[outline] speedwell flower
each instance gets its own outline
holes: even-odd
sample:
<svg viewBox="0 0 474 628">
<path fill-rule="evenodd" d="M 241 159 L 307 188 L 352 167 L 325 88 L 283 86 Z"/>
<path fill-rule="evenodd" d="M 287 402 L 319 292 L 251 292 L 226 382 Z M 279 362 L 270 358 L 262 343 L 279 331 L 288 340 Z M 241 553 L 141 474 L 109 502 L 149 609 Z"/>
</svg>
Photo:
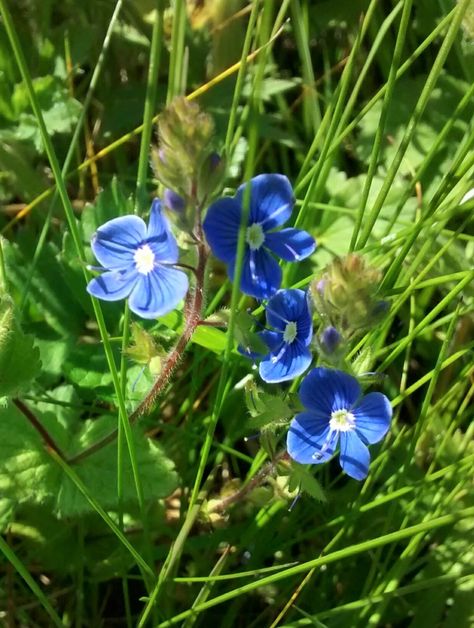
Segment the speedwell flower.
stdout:
<svg viewBox="0 0 474 628">
<path fill-rule="evenodd" d="M 251 188 L 249 212 L 245 235 L 245 247 L 241 279 L 241 291 L 259 299 L 268 298 L 277 291 L 281 283 L 282 274 L 281 269 L 274 255 L 284 260 L 292 262 L 304 259 L 314 251 L 316 244 L 313 238 L 307 232 L 293 228 L 275 230 L 289 220 L 294 202 L 293 192 L 289 181 L 286 176 L 278 174 L 264 174 L 254 177 L 250 182 Z M 234 198 L 228 197 L 221 198 L 210 206 L 203 224 L 205 235 L 214 255 L 227 264 L 229 276 L 233 280 L 235 272 L 238 238 L 244 202 L 246 184 L 239 187 Z"/>
<path fill-rule="evenodd" d="M 307 296 L 304 291 L 296 289 L 279 290 L 269 301 L 266 307 L 266 316 L 268 325 L 274 330 L 263 330 L 259 335 L 271 351 L 260 361 L 259 370 L 261 378 L 268 383 L 275 383 L 290 380 L 302 374 L 310 365 L 312 358 L 309 348 L 313 332 L 311 315 L 309 309 Z"/>
<path fill-rule="evenodd" d="M 295 416 L 290 425 L 287 440 L 287 451 L 292 458 L 301 464 L 322 463 L 328 460 L 334 453 L 340 439 L 340 464 L 344 471 L 354 479 L 361 480 L 367 476 L 370 459 L 369 451 L 367 445 L 379 442 L 388 431 L 392 414 L 392 409 L 388 398 L 377 391 L 361 397 L 361 390 L 356 378 L 341 371 L 324 368 L 314 368 L 305 378 L 300 386 L 299 397 L 306 411 Z"/>
<path fill-rule="evenodd" d="M 178 246 L 166 220 L 161 211 L 161 201 L 155 198 L 152 205 L 148 227 L 140 217 L 132 215 L 123 216 L 110 220 L 100 227 L 94 235 L 91 242 L 92 251 L 105 272 L 90 281 L 87 287 L 88 292 L 95 297 L 108 301 L 116 301 L 128 297 L 130 309 L 140 317 L 152 319 L 171 311 L 185 295 L 188 289 L 188 279 L 185 273 L 172 267 L 178 260 Z"/>
</svg>

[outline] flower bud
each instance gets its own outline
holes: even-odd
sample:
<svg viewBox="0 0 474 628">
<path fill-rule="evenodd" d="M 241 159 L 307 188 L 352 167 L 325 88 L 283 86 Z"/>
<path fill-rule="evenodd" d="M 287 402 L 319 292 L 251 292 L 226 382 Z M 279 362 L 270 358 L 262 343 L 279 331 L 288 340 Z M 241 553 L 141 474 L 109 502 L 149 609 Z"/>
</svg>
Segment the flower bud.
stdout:
<svg viewBox="0 0 474 628">
<path fill-rule="evenodd" d="M 387 311 L 388 303 L 376 298 L 381 278 L 381 272 L 369 265 L 361 255 L 352 253 L 342 258 L 337 258 L 327 266 L 320 277 L 314 281 L 311 287 L 311 294 L 316 308 L 322 319 L 328 322 L 333 327 L 340 330 L 346 337 L 369 327 L 377 319 Z"/>
<path fill-rule="evenodd" d="M 183 98 L 177 98 L 160 114 L 158 123 L 159 149 L 152 149 L 152 162 L 156 177 L 166 188 L 173 191 L 173 197 L 165 197 L 165 202 L 171 209 L 182 213 L 180 220 L 184 228 L 190 230 L 194 227 L 196 209 L 210 198 L 215 189 L 222 184 L 225 168 L 221 159 L 213 150 L 214 122 L 211 116 L 201 110 L 197 103 Z M 182 197 L 182 203 L 177 198 Z M 182 209 L 176 208 L 182 204 Z"/>
<path fill-rule="evenodd" d="M 326 354 L 331 355 L 337 350 L 342 339 L 342 337 L 335 327 L 329 326 L 325 328 L 320 336 L 320 343 L 321 347 Z"/>
<path fill-rule="evenodd" d="M 184 198 L 169 188 L 165 188 L 163 195 L 163 201 L 165 206 L 169 209 L 173 211 L 178 213 L 182 213 L 186 206 L 186 202 Z"/>
</svg>

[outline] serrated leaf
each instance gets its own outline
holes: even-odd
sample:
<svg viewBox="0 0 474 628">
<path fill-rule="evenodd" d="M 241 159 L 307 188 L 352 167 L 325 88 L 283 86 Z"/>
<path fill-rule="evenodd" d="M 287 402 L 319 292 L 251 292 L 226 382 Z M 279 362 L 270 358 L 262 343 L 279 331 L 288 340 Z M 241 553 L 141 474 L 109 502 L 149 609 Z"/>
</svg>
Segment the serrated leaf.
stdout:
<svg viewBox="0 0 474 628">
<path fill-rule="evenodd" d="M 68 91 L 59 80 L 51 76 L 45 76 L 33 79 L 33 86 L 40 104 L 44 119 L 49 135 L 69 133 L 77 122 L 82 108 L 81 104 L 70 95 Z M 38 152 L 43 152 L 43 145 L 37 121 L 34 115 L 29 112 L 29 99 L 27 89 L 23 82 L 15 86 L 12 101 L 17 116 L 18 124 L 15 130 L 15 135 L 18 139 L 32 143 Z"/>
<path fill-rule="evenodd" d="M 156 375 L 159 371 L 161 360 L 165 355 L 164 351 L 155 341 L 154 337 L 138 323 L 134 322 L 130 326 L 131 334 L 131 340 L 130 344 L 125 351 L 126 355 L 130 357 L 136 363 L 149 366 L 151 371 Z"/>
<path fill-rule="evenodd" d="M 298 489 L 303 491 L 318 501 L 323 502 L 327 501 L 325 494 L 319 482 L 304 465 L 292 461 L 290 471 L 288 488 L 290 492 Z"/>
<path fill-rule="evenodd" d="M 285 400 L 280 397 L 265 392 L 258 388 L 253 381 L 247 383 L 245 389 L 245 395 L 247 406 L 252 418 L 251 423 L 252 428 L 267 429 L 275 429 L 287 424 L 288 420 L 294 415 L 295 411 Z"/>
<path fill-rule="evenodd" d="M 247 312 L 241 311 L 235 314 L 235 325 L 234 332 L 237 343 L 246 351 L 255 354 L 264 355 L 268 354 L 269 350 L 267 345 L 253 329 L 255 325 L 255 319 Z"/>
<path fill-rule="evenodd" d="M 12 300 L 7 294 L 0 298 L 0 397 L 13 396 L 26 387 L 39 374 L 40 368 L 39 350 L 34 345 L 32 337 L 23 333 L 16 319 L 15 309 Z"/>
<path fill-rule="evenodd" d="M 4 499 L 11 499 L 15 503 L 50 504 L 51 510 L 62 517 L 73 517 L 92 512 L 92 508 L 75 486 L 48 454 L 37 432 L 15 406 L 0 408 L 0 493 Z M 76 417 L 76 412 L 68 412 L 64 407 L 61 415 L 56 411 L 42 412 L 35 407 L 35 414 L 65 454 L 69 456 L 74 455 L 115 429 L 117 422 L 116 417 L 107 416 L 81 423 Z M 133 430 L 137 461 L 145 498 L 149 501 L 167 496 L 176 488 L 178 480 L 172 461 L 167 458 L 159 445 L 144 435 L 138 427 Z M 91 495 L 107 510 L 113 510 L 118 507 L 116 486 L 117 470 L 116 444 L 112 443 L 74 466 L 76 471 L 87 487 Z M 128 457 L 124 461 L 124 505 L 136 506 L 137 500 L 132 470 Z"/>
<path fill-rule="evenodd" d="M 159 499 L 168 496 L 177 487 L 178 479 L 172 461 L 167 458 L 159 445 L 154 441 L 145 437 L 139 429 L 134 429 L 133 434 L 138 467 L 145 500 Z M 116 488 L 117 470 L 116 444 L 112 443 L 77 465 L 76 471 L 97 501 L 106 509 L 116 509 L 118 505 Z M 78 516 L 90 511 L 90 505 L 69 479 L 63 475 L 54 508 L 60 517 Z M 98 420 L 87 420 L 74 439 L 74 451 L 78 453 L 115 429 L 117 424 L 117 417 L 105 416 Z M 123 466 L 123 475 L 124 479 L 123 496 L 124 504 L 136 504 L 136 491 L 129 457 L 125 456 Z"/>
<path fill-rule="evenodd" d="M 66 337 L 72 334 L 80 334 L 83 330 L 86 313 L 79 303 L 80 299 L 65 275 L 65 266 L 58 260 L 60 253 L 58 248 L 51 240 L 43 247 L 41 255 L 36 263 L 35 271 L 31 277 L 31 266 L 33 254 L 37 244 L 34 230 L 26 230 L 21 232 L 21 237 L 14 243 L 8 242 L 5 248 L 5 254 L 9 281 L 22 293 L 29 282 L 29 295 L 28 304 L 34 319 L 39 320 L 44 320 L 56 331 L 61 335 Z M 81 293 L 86 295 L 84 281 L 81 286 Z"/>
</svg>

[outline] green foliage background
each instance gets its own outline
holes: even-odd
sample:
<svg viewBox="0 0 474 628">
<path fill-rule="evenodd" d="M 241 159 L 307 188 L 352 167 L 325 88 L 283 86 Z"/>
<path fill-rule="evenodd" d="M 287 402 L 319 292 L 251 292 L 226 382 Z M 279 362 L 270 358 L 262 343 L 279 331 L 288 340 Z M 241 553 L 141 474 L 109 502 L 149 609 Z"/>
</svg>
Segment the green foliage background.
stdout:
<svg viewBox="0 0 474 628">
<path fill-rule="evenodd" d="M 0 272 L 0 621 L 9 626 L 192 626 L 212 622 L 224 626 L 428 626 L 459 627 L 472 625 L 472 528 L 473 264 L 472 201 L 462 202 L 474 185 L 474 3 L 470 0 L 301 0 L 109 1 L 0 0 L 0 226 L 2 235 Z M 285 467 L 238 503 L 221 511 L 220 502 L 260 473 L 283 431 L 272 431 L 295 413 L 296 397 L 284 399 L 247 377 L 250 364 L 235 350 L 234 336 L 224 329 L 200 326 L 157 408 L 131 428 L 126 419 L 150 388 L 154 373 L 130 359 L 130 314 L 121 303 L 92 303 L 85 290 L 90 236 L 100 224 L 121 214 L 146 213 L 151 197 L 162 192 L 148 163 L 154 118 L 175 96 L 189 94 L 216 119 L 216 149 L 226 152 L 228 191 L 259 172 L 284 172 L 295 185 L 295 224 L 309 230 L 319 242 L 317 252 L 302 264 L 285 268 L 285 286 L 306 286 L 334 256 L 358 250 L 383 272 L 382 292 L 391 302 L 390 312 L 351 351 L 358 372 L 383 372 L 379 385 L 393 402 L 395 423 L 387 440 L 372 449 L 371 473 L 362 485 L 342 475 L 336 461 L 312 470 Z M 247 308 L 256 309 L 250 298 L 233 299 L 223 266 L 214 261 L 207 282 L 207 313 L 229 322 L 238 342 L 247 338 Z M 183 313 L 174 311 L 156 322 L 141 325 L 156 338 L 159 356 L 171 348 L 183 326 Z M 26 420 L 21 403 L 32 411 L 69 462 L 65 462 Z M 73 458 L 118 427 L 118 439 L 77 463 Z M 304 495 L 289 513 L 296 485 Z M 182 260 L 192 257 L 182 237 Z M 261 440 L 245 440 L 261 428 Z"/>
</svg>

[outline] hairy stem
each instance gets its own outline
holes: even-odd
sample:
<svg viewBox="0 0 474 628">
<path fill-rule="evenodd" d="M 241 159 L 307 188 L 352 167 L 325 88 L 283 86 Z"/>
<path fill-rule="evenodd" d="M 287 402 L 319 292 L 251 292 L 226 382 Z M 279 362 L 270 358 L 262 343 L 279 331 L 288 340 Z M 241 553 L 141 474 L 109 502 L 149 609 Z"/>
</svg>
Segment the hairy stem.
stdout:
<svg viewBox="0 0 474 628">
<path fill-rule="evenodd" d="M 39 434 L 44 442 L 46 448 L 53 451 L 64 460 L 65 458 L 63 453 L 52 437 L 33 412 L 20 399 L 12 399 L 12 402 Z"/>
<path fill-rule="evenodd" d="M 128 418 L 132 425 L 142 416 L 149 413 L 162 393 L 169 379 L 182 358 L 185 350 L 196 328 L 200 324 L 204 307 L 204 293 L 205 269 L 209 253 L 203 237 L 200 219 L 196 228 L 198 260 L 195 273 L 196 277 L 194 290 L 188 294 L 185 306 L 185 327 L 175 346 L 168 355 L 164 363 L 161 371 L 153 385 L 145 397 Z M 69 464 L 77 463 L 98 451 L 115 440 L 119 431 L 116 429 L 80 453 L 67 460 Z"/>
</svg>

